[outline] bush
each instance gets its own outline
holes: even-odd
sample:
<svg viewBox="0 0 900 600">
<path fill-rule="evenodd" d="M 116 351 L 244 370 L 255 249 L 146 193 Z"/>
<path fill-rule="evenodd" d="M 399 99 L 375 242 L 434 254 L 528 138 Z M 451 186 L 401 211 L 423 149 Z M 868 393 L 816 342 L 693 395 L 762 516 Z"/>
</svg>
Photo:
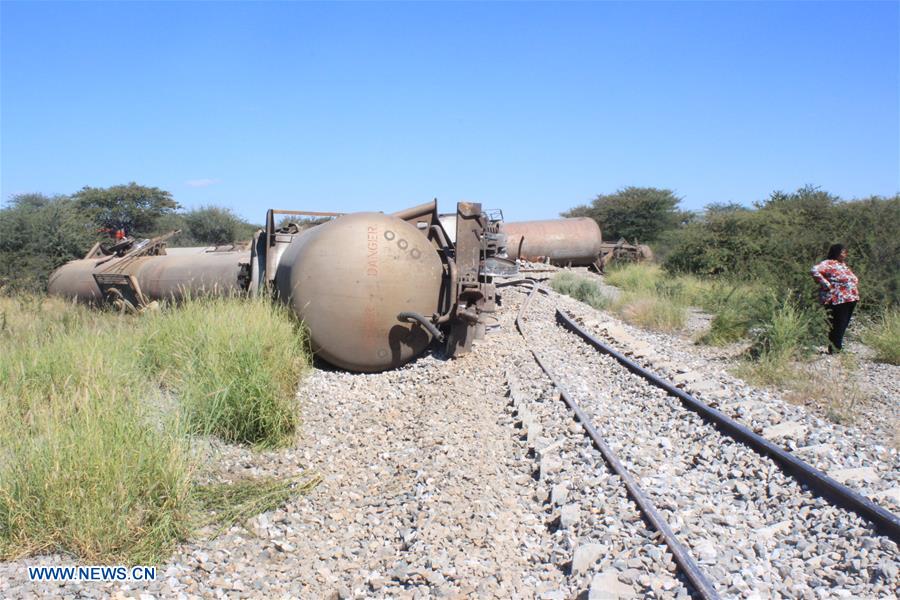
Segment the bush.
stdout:
<svg viewBox="0 0 900 600">
<path fill-rule="evenodd" d="M 766 294 L 752 304 L 748 317 L 749 328 L 752 344 L 748 358 L 738 371 L 741 376 L 754 383 L 766 385 L 786 385 L 796 388 L 803 379 L 795 366 L 796 362 L 810 354 L 816 346 L 822 344 L 826 338 L 827 324 L 826 315 L 820 307 L 804 307 L 788 296 L 779 298 L 773 294 Z"/>
<path fill-rule="evenodd" d="M 755 210 L 732 208 L 709 211 L 698 220 L 688 224 L 669 237 L 670 247 L 664 266 L 669 272 L 719 276 L 760 282 L 770 289 L 793 294 L 803 306 L 813 306 L 816 301 L 815 286 L 809 274 L 810 267 L 821 260 L 830 244 L 839 242 L 848 245 L 850 256 L 848 262 L 860 279 L 862 296 L 860 310 L 865 312 L 900 303 L 900 238 L 896 234 L 900 226 L 900 195 L 889 198 L 875 197 L 847 202 L 810 186 L 789 194 L 775 192 Z"/>
<path fill-rule="evenodd" d="M 815 346 L 822 343 L 826 336 L 827 321 L 824 311 L 818 307 L 804 307 L 789 297 L 780 298 L 769 294 L 754 306 L 755 310 L 750 316 L 750 328 L 753 341 L 752 351 L 755 355 L 771 357 L 775 360 L 786 361 L 797 359 L 811 352 Z"/>
<path fill-rule="evenodd" d="M 156 393 L 142 376 L 132 342 L 134 327 L 133 318 L 90 313 L 81 308 L 34 298 L 19 301 L 0 297 L 5 334 L 0 337 L 0 467 L 0 554 L 5 560 L 37 552 L 71 552 L 90 562 L 156 563 L 189 529 L 189 497 L 191 470 L 186 446 L 174 419 L 161 421 L 148 401 Z"/>
<path fill-rule="evenodd" d="M 0 210 L 0 288 L 8 288 L 15 291 L 38 292 L 44 289 L 50 274 L 54 269 L 71 260 L 83 257 L 96 238 L 96 227 L 90 219 L 79 212 L 74 202 L 65 197 L 46 197 L 39 194 L 14 195 L 7 207 Z"/>
<path fill-rule="evenodd" d="M 900 308 L 885 309 L 874 322 L 863 329 L 862 339 L 865 344 L 874 349 L 876 360 L 900 366 Z"/>
<path fill-rule="evenodd" d="M 188 426 L 192 432 L 217 436 L 228 442 L 273 447 L 289 441 L 297 425 L 297 409 L 294 398 L 298 378 L 309 363 L 305 334 L 284 307 L 262 299 L 254 301 L 232 298 L 189 299 L 177 308 L 169 307 L 150 317 L 146 325 L 148 334 L 140 348 L 144 363 L 163 385 L 177 395 L 185 409 Z"/>
<path fill-rule="evenodd" d="M 257 228 L 234 214 L 230 209 L 212 206 L 207 206 L 192 210 L 183 215 L 191 237 L 203 244 L 218 245 L 251 239 Z"/>
<path fill-rule="evenodd" d="M 735 307 L 726 306 L 714 315 L 709 330 L 702 335 L 698 341 L 703 344 L 720 345 L 736 342 L 747 336 L 750 326 L 750 319 L 747 313 Z"/>
</svg>

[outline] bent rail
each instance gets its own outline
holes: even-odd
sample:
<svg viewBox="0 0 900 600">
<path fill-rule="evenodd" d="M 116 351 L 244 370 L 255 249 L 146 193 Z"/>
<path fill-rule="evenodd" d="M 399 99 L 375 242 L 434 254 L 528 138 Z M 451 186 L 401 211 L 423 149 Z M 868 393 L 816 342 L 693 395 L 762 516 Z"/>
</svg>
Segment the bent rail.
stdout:
<svg viewBox="0 0 900 600">
<path fill-rule="evenodd" d="M 896 543 L 900 544 L 900 518 L 867 498 L 829 477 L 824 473 L 741 424 L 649 371 L 591 335 L 566 314 L 557 309 L 556 318 L 558 323 L 581 337 L 598 351 L 608 354 L 630 371 L 679 399 L 685 407 L 695 412 L 734 439 L 748 446 L 756 452 L 773 460 L 787 473 L 833 504 L 856 514 L 872 523 L 879 532 L 884 534 Z"/>
<path fill-rule="evenodd" d="M 694 586 L 696 593 L 705 600 L 717 600 L 719 596 L 713 586 L 676 536 L 650 499 L 644 493 L 597 430 L 593 426 L 589 418 L 569 395 L 556 377 L 545 364 L 536 350 L 528 345 L 529 349 L 538 365 L 546 374 L 558 391 L 562 400 L 572 410 L 585 431 L 611 468 L 621 479 L 628 493 L 637 505 L 645 519 L 661 536 L 671 552 L 676 563 L 690 583 Z M 509 286 L 528 282 L 533 287 L 523 303 L 515 320 L 516 328 L 528 344 L 528 339 L 522 326 L 523 317 L 534 294 L 541 289 L 534 280 L 519 280 L 514 282 L 508 282 Z"/>
</svg>

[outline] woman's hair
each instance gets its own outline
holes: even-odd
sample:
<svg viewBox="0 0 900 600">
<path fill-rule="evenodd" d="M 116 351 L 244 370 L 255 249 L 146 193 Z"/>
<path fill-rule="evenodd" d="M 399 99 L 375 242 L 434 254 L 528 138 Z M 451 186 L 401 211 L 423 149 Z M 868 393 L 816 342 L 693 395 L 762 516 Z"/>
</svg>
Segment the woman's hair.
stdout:
<svg viewBox="0 0 900 600">
<path fill-rule="evenodd" d="M 845 248 L 843 244 L 834 244 L 830 246 L 827 255 L 827 260 L 837 260 L 840 256 L 841 253 Z"/>
</svg>

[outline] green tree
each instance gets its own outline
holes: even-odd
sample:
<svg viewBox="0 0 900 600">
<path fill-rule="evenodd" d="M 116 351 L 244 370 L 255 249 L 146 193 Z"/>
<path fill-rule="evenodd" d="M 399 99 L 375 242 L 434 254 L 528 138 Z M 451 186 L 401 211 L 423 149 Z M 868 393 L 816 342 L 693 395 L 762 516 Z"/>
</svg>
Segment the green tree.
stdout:
<svg viewBox="0 0 900 600">
<path fill-rule="evenodd" d="M 678 210 L 680 200 L 672 190 L 665 189 L 633 187 L 622 188 L 610 195 L 598 195 L 590 205 L 581 205 L 561 214 L 565 217 L 581 217 L 586 216 L 594 219 L 600 226 L 605 240 L 616 240 L 623 237 L 631 241 L 637 240 L 645 244 L 658 240 L 664 232 L 674 229 L 688 219 L 688 215 Z"/>
<path fill-rule="evenodd" d="M 50 272 L 70 260 L 82 257 L 96 240 L 96 225 L 82 213 L 75 202 L 66 196 L 47 197 L 41 194 L 20 194 L 12 197 L 7 206 L 0 210 L 0 286 L 20 290 L 38 291 L 44 289 Z"/>
<path fill-rule="evenodd" d="M 122 229 L 129 235 L 139 237 L 147 237 L 156 232 L 157 224 L 160 218 L 177 210 L 179 206 L 170 193 L 155 187 L 141 186 L 133 182 L 126 185 L 120 185 L 104 188 L 85 187 L 73 195 L 73 199 L 81 210 L 91 217 L 99 227 L 115 230 Z"/>
<path fill-rule="evenodd" d="M 183 215 L 190 235 L 193 239 L 203 244 L 218 245 L 251 239 L 257 228 L 243 220 L 228 208 L 212 206 L 207 206 L 189 211 Z"/>
</svg>

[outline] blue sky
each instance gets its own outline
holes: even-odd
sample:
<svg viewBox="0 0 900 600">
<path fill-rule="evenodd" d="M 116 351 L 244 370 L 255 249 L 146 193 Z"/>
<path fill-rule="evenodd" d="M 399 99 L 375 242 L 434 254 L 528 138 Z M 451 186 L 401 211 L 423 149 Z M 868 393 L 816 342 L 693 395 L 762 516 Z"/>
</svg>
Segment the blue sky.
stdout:
<svg viewBox="0 0 900 600">
<path fill-rule="evenodd" d="M 464 199 L 503 209 L 510 220 L 554 217 L 566 209 L 627 185 L 669 187 L 684 198 L 683 207 L 695 210 L 710 202 L 752 203 L 777 189 L 792 190 L 809 183 L 847 198 L 900 192 L 900 3 L 793 3 L 320 3 L 3 3 L 0 9 L 0 194 L 4 200 L 20 192 L 71 193 L 86 185 L 105 186 L 134 181 L 167 189 L 187 208 L 209 203 L 226 206 L 259 223 L 268 207 L 320 210 L 394 210 L 438 197 L 443 212 Z"/>
</svg>

